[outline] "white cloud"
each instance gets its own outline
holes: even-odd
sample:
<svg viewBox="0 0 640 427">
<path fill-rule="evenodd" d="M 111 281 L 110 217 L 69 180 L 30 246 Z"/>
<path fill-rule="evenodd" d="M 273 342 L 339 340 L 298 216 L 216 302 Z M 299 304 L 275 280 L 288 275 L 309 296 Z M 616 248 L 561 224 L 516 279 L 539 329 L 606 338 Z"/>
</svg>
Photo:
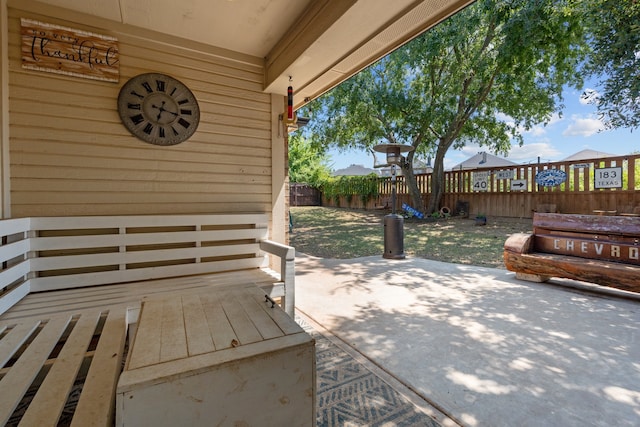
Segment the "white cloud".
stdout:
<svg viewBox="0 0 640 427">
<path fill-rule="evenodd" d="M 528 134 L 534 137 L 538 137 L 546 134 L 549 129 L 554 125 L 563 121 L 563 120 L 558 113 L 554 113 L 546 124 L 539 124 L 533 127 L 527 131 L 522 128 L 519 129 L 520 133 L 524 135 Z"/>
<path fill-rule="evenodd" d="M 580 94 L 579 99 L 580 104 L 585 105 L 589 105 L 593 103 L 598 99 L 600 95 L 598 91 L 594 89 L 590 88 L 585 88 L 583 92 Z"/>
<path fill-rule="evenodd" d="M 562 136 L 575 136 L 588 137 L 593 135 L 604 129 L 604 127 L 601 121 L 597 119 L 589 117 L 585 118 L 575 115 L 571 117 L 571 122 L 567 128 L 563 131 Z"/>
<path fill-rule="evenodd" d="M 478 152 L 487 151 L 487 147 L 480 147 L 479 145 L 472 143 L 468 143 L 463 147 L 459 150 L 467 156 L 472 156 L 478 153 Z"/>
<path fill-rule="evenodd" d="M 525 144 L 521 146 L 513 146 L 507 158 L 513 161 L 530 161 L 539 157 L 543 159 L 550 159 L 558 157 L 562 153 L 555 148 L 548 142 L 537 142 L 535 143 Z"/>
<path fill-rule="evenodd" d="M 541 136 L 545 134 L 547 130 L 546 129 L 544 126 L 537 126 L 533 128 L 528 132 L 531 135 L 536 137 Z"/>
</svg>

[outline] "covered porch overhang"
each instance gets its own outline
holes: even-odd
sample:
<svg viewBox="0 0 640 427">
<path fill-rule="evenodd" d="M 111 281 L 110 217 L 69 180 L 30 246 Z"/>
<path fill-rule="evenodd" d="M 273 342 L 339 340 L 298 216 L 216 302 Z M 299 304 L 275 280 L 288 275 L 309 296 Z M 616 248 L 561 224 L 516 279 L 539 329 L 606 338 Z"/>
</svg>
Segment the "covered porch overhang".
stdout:
<svg viewBox="0 0 640 427">
<path fill-rule="evenodd" d="M 183 2 L 164 0 L 141 1 L 135 0 L 43 0 L 39 1 L 25 0 L 20 3 L 33 3 L 33 7 L 45 13 L 47 5 L 68 9 L 71 14 L 78 13 L 106 19 L 116 27 L 123 25 L 151 30 L 159 33 L 208 46 L 216 47 L 258 58 L 265 63 L 264 88 L 266 92 L 286 95 L 289 84 L 295 86 L 295 108 L 318 96 L 469 4 L 472 0 L 321 0 L 254 0 L 250 1 L 230 0 L 194 0 Z"/>
</svg>

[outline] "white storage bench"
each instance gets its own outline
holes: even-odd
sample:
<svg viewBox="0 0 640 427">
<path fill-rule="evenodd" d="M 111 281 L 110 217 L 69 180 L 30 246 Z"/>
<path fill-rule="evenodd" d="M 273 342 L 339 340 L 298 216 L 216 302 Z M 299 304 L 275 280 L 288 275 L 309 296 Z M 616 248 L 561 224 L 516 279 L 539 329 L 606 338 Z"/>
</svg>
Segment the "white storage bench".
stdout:
<svg viewBox="0 0 640 427">
<path fill-rule="evenodd" d="M 56 425 L 62 416 L 73 425 L 113 425 L 115 410 L 115 389 L 122 367 L 123 348 L 144 300 L 165 297 L 178 300 L 196 293 L 212 295 L 224 305 L 229 294 L 224 289 L 243 289 L 249 285 L 281 303 L 283 309 L 272 310 L 292 322 L 294 310 L 294 248 L 268 240 L 268 216 L 264 214 L 218 214 L 214 215 L 169 215 L 18 218 L 0 221 L 0 263 L 0 367 L 0 423 L 21 417 L 27 425 Z M 70 415 L 66 409 L 81 387 L 78 401 Z M 280 275 L 269 267 L 279 263 L 270 256 L 279 258 Z M 150 326 L 161 332 L 162 323 Z"/>
<path fill-rule="evenodd" d="M 175 426 L 179 425 L 198 426 L 311 426 L 315 426 L 315 341 L 257 287 L 250 285 L 229 287 L 216 293 L 199 294 L 149 299 L 143 303 L 137 329 L 124 371 L 119 379 L 116 398 L 116 426 Z"/>
</svg>

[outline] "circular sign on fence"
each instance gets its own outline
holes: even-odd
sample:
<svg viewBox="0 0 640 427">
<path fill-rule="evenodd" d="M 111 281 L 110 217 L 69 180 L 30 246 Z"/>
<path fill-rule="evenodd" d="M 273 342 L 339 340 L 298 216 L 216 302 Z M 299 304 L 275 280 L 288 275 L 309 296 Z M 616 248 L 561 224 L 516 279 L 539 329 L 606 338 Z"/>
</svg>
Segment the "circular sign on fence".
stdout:
<svg viewBox="0 0 640 427">
<path fill-rule="evenodd" d="M 567 175 L 564 171 L 557 169 L 548 169 L 540 171 L 536 174 L 535 180 L 537 184 L 543 186 L 547 187 L 556 186 L 561 184 L 566 181 Z"/>
</svg>

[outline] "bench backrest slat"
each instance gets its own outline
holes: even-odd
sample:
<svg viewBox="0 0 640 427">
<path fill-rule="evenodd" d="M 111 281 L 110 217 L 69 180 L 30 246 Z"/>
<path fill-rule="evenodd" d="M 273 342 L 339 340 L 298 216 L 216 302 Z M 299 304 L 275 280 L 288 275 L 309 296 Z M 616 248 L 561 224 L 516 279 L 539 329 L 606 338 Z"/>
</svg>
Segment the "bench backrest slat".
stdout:
<svg viewBox="0 0 640 427">
<path fill-rule="evenodd" d="M 635 217 L 613 216 L 580 215 L 574 214 L 535 213 L 533 220 L 534 234 L 538 228 L 540 229 L 547 229 L 559 231 L 569 231 L 587 233 L 636 236 L 640 236 L 640 218 Z"/>
<path fill-rule="evenodd" d="M 42 217 L 0 221 L 2 244 L 0 248 L 0 261 L 3 267 L 0 272 L 0 314 L 30 292 L 34 292 L 208 273 L 266 267 L 266 257 L 259 244 L 268 237 L 268 216 L 264 214 L 230 214 L 198 215 L 95 216 L 85 217 Z"/>
<path fill-rule="evenodd" d="M 533 227 L 534 225 L 533 247 L 536 252 L 567 255 L 590 259 L 597 259 L 636 265 L 640 265 L 640 219 L 632 217 L 625 217 L 538 213 L 534 215 Z"/>
</svg>

